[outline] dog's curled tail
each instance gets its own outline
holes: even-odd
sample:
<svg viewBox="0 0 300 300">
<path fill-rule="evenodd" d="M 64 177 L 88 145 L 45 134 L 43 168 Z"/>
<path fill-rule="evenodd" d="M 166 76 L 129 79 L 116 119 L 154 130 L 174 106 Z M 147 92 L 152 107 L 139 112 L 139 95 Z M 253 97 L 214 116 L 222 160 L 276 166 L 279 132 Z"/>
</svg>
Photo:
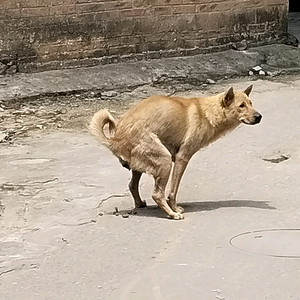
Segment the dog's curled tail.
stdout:
<svg viewBox="0 0 300 300">
<path fill-rule="evenodd" d="M 112 135 L 115 130 L 116 126 L 116 123 L 113 117 L 108 110 L 105 109 L 97 111 L 92 118 L 91 123 L 90 121 L 89 129 L 92 135 L 93 135 L 104 145 L 108 147 L 109 147 L 110 143 L 110 138 L 105 135 L 104 131 L 104 127 L 107 123 L 110 135 L 111 133 Z"/>
</svg>

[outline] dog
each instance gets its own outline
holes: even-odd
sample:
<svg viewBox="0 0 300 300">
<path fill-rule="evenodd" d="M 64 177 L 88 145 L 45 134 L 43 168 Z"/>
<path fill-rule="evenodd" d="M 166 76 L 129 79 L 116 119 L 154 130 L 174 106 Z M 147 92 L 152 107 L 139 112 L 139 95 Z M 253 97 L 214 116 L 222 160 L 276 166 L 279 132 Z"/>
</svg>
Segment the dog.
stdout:
<svg viewBox="0 0 300 300">
<path fill-rule="evenodd" d="M 129 186 L 136 207 L 146 207 L 146 202 L 141 199 L 138 188 L 142 172 L 153 176 L 155 182 L 152 197 L 159 207 L 166 213 L 169 218 L 177 220 L 184 218 L 183 208 L 177 205 L 176 197 L 181 179 L 189 161 L 195 153 L 233 130 L 243 123 L 249 125 L 259 124 L 263 116 L 253 108 L 252 103 L 249 96 L 253 88 L 252 84 L 243 91 L 234 91 L 232 86 L 225 92 L 210 97 L 194 98 L 187 98 L 163 96 L 152 96 L 141 101 L 129 110 L 116 122 L 108 110 L 104 109 L 95 113 L 90 123 L 90 132 L 118 158 L 123 167 L 131 170 L 132 176 Z M 171 187 L 169 195 L 164 194 L 170 176 L 171 182 Z M 104 132 L 104 125 L 108 125 L 110 135 Z"/>
</svg>

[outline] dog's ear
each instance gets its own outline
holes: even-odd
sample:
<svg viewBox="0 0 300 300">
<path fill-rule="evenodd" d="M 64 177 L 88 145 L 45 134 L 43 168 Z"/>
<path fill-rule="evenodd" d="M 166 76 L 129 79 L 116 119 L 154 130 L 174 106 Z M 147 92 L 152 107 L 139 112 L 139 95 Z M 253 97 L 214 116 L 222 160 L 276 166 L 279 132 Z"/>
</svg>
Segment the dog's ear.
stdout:
<svg viewBox="0 0 300 300">
<path fill-rule="evenodd" d="M 225 106 L 229 106 L 234 100 L 234 94 L 233 87 L 231 87 L 224 95 L 224 101 L 223 99 L 224 105 Z"/>
<path fill-rule="evenodd" d="M 252 90 L 253 86 L 254 85 L 251 85 L 247 87 L 244 91 L 245 94 L 249 97 L 250 94 Z"/>
</svg>

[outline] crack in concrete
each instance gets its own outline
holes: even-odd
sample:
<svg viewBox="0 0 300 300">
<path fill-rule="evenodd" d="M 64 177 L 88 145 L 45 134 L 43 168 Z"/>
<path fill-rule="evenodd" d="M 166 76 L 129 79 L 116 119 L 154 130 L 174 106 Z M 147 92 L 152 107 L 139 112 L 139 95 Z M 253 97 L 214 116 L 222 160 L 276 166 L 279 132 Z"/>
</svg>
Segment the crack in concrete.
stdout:
<svg viewBox="0 0 300 300">
<path fill-rule="evenodd" d="M 10 269 L 0 272 L 0 277 L 5 274 L 10 273 L 14 271 L 16 271 L 20 269 L 18 268 L 12 268 L 14 269 Z"/>
<path fill-rule="evenodd" d="M 1 203 L 1 199 L 0 201 L 0 217 L 2 217 L 4 213 L 5 209 L 5 206 Z"/>
<path fill-rule="evenodd" d="M 79 181 L 78 183 L 87 187 L 90 187 L 103 188 L 103 186 L 101 186 L 93 184 L 88 184 L 82 181 Z"/>
<path fill-rule="evenodd" d="M 23 189 L 27 186 L 34 186 L 38 184 L 46 184 L 52 182 L 54 182 L 60 180 L 56 177 L 57 178 L 50 179 L 43 181 L 30 182 L 25 184 L 20 184 L 8 183 L 4 183 L 1 185 L 0 186 L 0 190 L 15 191 L 22 189 Z"/>
<path fill-rule="evenodd" d="M 127 193 L 123 193 L 125 194 L 114 194 L 110 195 L 107 197 L 101 200 L 100 201 L 96 208 L 94 209 L 99 209 L 103 203 L 111 198 L 120 197 L 120 198 L 122 197 L 126 197 L 130 195 Z"/>
<path fill-rule="evenodd" d="M 11 273 L 15 271 L 28 270 L 35 269 L 39 269 L 40 265 L 38 264 L 32 263 L 28 266 L 25 264 L 20 265 L 22 266 L 10 268 L 1 272 L 0 273 L 0 277 L 6 274 Z"/>
<path fill-rule="evenodd" d="M 28 209 L 29 203 L 25 203 L 23 207 L 18 211 L 20 212 L 17 212 L 17 216 L 18 215 L 20 219 L 23 219 L 23 221 L 27 222 L 27 220 L 25 216 L 25 213 L 26 215 Z"/>
<path fill-rule="evenodd" d="M 92 219 L 92 220 L 87 221 L 75 224 L 69 224 L 61 223 L 62 226 L 80 226 L 87 225 L 92 223 L 96 223 L 97 221 L 96 219 Z"/>
<path fill-rule="evenodd" d="M 27 184 L 24 186 L 28 186 L 38 184 L 46 184 L 52 182 L 58 181 L 59 180 L 56 176 L 55 178 L 46 180 L 44 181 L 38 181 Z"/>
<path fill-rule="evenodd" d="M 31 196 L 29 197 L 34 197 L 38 195 L 41 192 L 45 190 L 43 189 L 39 189 L 34 191 L 26 190 L 22 192 L 20 191 L 17 193 L 21 196 L 27 197 Z"/>
<path fill-rule="evenodd" d="M 24 188 L 24 186 L 22 185 L 13 184 L 9 183 L 2 183 L 4 184 L 0 185 L 0 190 L 5 191 L 16 191 Z"/>
</svg>

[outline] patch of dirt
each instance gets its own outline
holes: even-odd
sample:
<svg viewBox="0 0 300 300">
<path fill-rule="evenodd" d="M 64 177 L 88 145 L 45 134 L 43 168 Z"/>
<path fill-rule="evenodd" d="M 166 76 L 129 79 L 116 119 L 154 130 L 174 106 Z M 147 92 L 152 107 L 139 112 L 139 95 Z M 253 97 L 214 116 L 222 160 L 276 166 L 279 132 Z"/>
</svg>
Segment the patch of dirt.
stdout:
<svg viewBox="0 0 300 300">
<path fill-rule="evenodd" d="M 0 102 L 0 143 L 12 142 L 18 137 L 26 136 L 30 131 L 55 130 L 59 129 L 70 130 L 87 130 L 88 123 L 93 114 L 98 110 L 105 107 L 109 109 L 117 117 L 125 111 L 130 104 L 119 100 L 103 99 L 96 97 L 88 97 L 81 95 L 71 95 L 69 96 L 52 96 L 26 100 L 18 101 Z"/>
</svg>

